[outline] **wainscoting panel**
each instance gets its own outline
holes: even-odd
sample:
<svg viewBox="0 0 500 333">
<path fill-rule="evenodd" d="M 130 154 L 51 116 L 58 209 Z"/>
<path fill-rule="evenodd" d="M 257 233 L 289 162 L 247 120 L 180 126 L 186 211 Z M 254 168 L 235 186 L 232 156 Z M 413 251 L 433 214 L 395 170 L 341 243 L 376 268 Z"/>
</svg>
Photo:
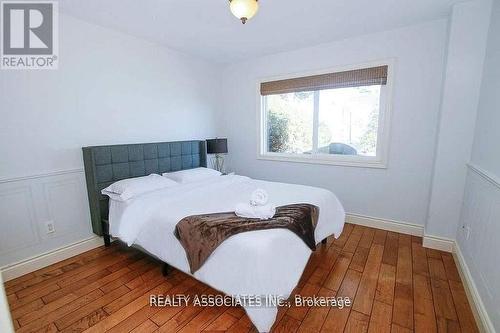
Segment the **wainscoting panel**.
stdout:
<svg viewBox="0 0 500 333">
<path fill-rule="evenodd" d="M 484 310 L 488 318 L 486 327 L 488 331 L 500 331 L 500 284 L 499 246 L 500 242 L 500 184 L 496 177 L 474 165 L 469 165 L 461 221 L 457 235 L 457 244 L 469 269 L 478 291 Z"/>
<path fill-rule="evenodd" d="M 79 178 L 71 176 L 66 176 L 61 179 L 56 181 L 43 182 L 43 186 L 45 203 L 47 204 L 47 211 L 50 221 L 56 221 L 56 230 L 61 234 L 66 234 L 71 232 L 74 227 L 74 223 L 72 220 L 75 218 L 82 220 L 88 217 L 88 205 L 85 205 L 87 199 L 87 195 L 85 191 L 85 184 L 82 184 Z M 43 235 L 47 233 L 40 233 Z"/>
<path fill-rule="evenodd" d="M 21 248 L 36 244 L 38 238 L 36 228 L 34 222 L 34 213 L 33 202 L 30 187 L 26 186 L 8 186 L 0 189 L 0 256 L 11 251 L 17 250 Z"/>
<path fill-rule="evenodd" d="M 77 169 L 18 178 L 0 179 L 0 267 L 4 267 L 65 246 L 92 237 L 84 173 L 82 169 Z M 53 225 L 54 231 L 49 233 L 48 224 Z"/>
</svg>

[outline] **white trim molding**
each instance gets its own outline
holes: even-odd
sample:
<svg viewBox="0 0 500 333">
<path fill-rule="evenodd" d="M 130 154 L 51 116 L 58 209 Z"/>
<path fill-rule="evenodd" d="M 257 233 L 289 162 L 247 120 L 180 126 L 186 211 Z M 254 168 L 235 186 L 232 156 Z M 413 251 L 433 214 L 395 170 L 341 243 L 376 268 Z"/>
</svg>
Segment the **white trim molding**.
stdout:
<svg viewBox="0 0 500 333">
<path fill-rule="evenodd" d="M 63 175 L 70 174 L 81 173 L 85 172 L 83 168 L 80 168 L 76 169 L 72 169 L 53 171 L 49 172 L 30 175 L 25 176 L 11 177 L 0 178 L 0 184 L 4 183 L 29 180 L 33 179 L 37 179 L 46 177 L 50 177 Z"/>
<path fill-rule="evenodd" d="M 447 252 L 453 252 L 454 244 L 455 244 L 455 240 L 447 238 L 435 236 L 428 235 L 424 235 L 423 238 L 423 247 L 434 249 Z"/>
<path fill-rule="evenodd" d="M 0 331 L 6 333 L 14 333 L 14 328 L 12 322 L 11 313 L 10 313 L 8 301 L 5 293 L 4 286 L 4 285 L 1 274 L 0 275 Z"/>
<path fill-rule="evenodd" d="M 335 156 L 331 155 L 307 155 L 273 153 L 264 153 L 257 156 L 257 160 L 265 160 L 283 162 L 291 162 L 311 164 L 318 164 L 339 166 L 352 167 L 368 168 L 383 169 L 387 169 L 387 163 L 376 160 L 369 157 L 358 156 L 338 155 Z"/>
<path fill-rule="evenodd" d="M 500 179 L 496 176 L 488 171 L 487 171 L 476 165 L 471 163 L 466 164 L 470 170 L 474 172 L 485 180 L 487 181 L 499 189 L 500 189 Z"/>
<path fill-rule="evenodd" d="M 350 223 L 374 228 L 411 235 L 423 237 L 423 247 L 449 252 L 452 253 L 455 245 L 455 240 L 446 238 L 428 235 L 424 235 L 424 227 L 421 225 L 405 222 L 387 219 L 372 217 L 359 214 L 347 213 L 346 216 L 346 222 Z"/>
<path fill-rule="evenodd" d="M 424 227 L 420 225 L 404 222 L 386 219 L 372 217 L 358 214 L 348 213 L 345 220 L 349 223 L 380 229 L 395 232 L 417 236 L 423 236 Z"/>
<path fill-rule="evenodd" d="M 0 268 L 0 271 L 4 281 L 8 281 L 18 277 L 24 275 L 53 264 L 77 255 L 87 251 L 104 245 L 102 237 L 96 236 L 92 236 L 92 237 L 67 245 L 45 253 L 5 266 Z"/>
<path fill-rule="evenodd" d="M 453 255 L 468 299 L 477 324 L 478 324 L 480 332 L 487 333 L 494 333 L 495 329 L 486 309 L 472 276 L 458 243 L 454 242 Z"/>
</svg>

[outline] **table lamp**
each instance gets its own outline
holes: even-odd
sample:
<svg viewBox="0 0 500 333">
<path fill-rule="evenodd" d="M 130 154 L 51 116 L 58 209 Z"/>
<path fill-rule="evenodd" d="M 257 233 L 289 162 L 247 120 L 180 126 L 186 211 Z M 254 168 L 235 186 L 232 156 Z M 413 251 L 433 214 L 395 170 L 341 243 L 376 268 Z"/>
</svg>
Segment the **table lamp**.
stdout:
<svg viewBox="0 0 500 333">
<path fill-rule="evenodd" d="M 227 139 L 225 138 L 217 138 L 213 139 L 207 139 L 207 153 L 216 155 L 212 159 L 212 165 L 214 169 L 220 172 L 224 172 L 224 159 L 223 154 L 228 154 Z"/>
</svg>

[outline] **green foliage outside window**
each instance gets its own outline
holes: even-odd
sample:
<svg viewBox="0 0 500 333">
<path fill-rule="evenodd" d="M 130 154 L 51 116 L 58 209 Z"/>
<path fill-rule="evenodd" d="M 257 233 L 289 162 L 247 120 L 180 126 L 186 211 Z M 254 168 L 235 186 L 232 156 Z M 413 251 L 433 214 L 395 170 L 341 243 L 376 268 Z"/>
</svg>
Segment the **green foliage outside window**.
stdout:
<svg viewBox="0 0 500 333">
<path fill-rule="evenodd" d="M 288 147 L 289 135 L 288 133 L 289 119 L 285 117 L 280 116 L 273 112 L 268 112 L 268 145 L 269 143 L 268 151 L 278 153 L 287 151 Z"/>
</svg>

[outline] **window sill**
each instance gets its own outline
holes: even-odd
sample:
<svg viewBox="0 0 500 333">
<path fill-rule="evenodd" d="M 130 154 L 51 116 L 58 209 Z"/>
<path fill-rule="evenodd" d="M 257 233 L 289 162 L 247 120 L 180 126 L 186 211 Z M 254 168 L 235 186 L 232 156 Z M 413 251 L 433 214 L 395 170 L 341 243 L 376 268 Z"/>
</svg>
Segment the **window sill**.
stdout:
<svg viewBox="0 0 500 333">
<path fill-rule="evenodd" d="M 295 156 L 276 154 L 258 154 L 257 159 L 260 160 L 265 160 L 283 162 L 285 162 L 315 164 L 339 166 L 350 167 L 366 168 L 387 169 L 386 163 L 382 161 L 369 158 L 364 159 L 362 158 L 358 158 L 354 159 L 350 157 L 339 155 L 334 158 L 322 157 L 315 155 Z"/>
</svg>

